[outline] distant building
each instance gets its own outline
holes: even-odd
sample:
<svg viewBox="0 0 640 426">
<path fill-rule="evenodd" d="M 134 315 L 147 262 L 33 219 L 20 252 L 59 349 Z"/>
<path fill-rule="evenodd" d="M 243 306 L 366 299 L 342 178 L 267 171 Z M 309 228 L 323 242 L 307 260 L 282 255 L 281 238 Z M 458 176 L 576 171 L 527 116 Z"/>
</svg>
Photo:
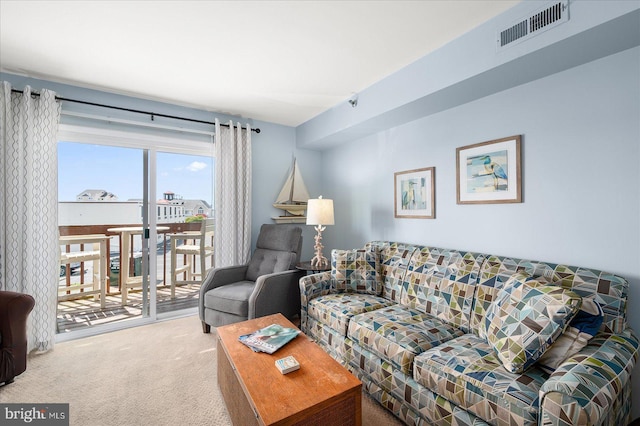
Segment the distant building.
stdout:
<svg viewBox="0 0 640 426">
<path fill-rule="evenodd" d="M 82 225 L 99 225 L 108 224 L 112 225 L 141 223 L 142 219 L 142 209 L 143 203 L 142 199 L 130 199 L 126 201 L 119 201 L 117 196 L 107 191 L 99 189 L 88 189 L 83 191 L 76 197 L 77 201 L 59 202 L 59 226 Z M 172 192 L 168 191 L 163 194 L 163 199 L 157 200 L 157 223 L 184 223 L 187 217 L 197 215 L 203 215 L 207 217 L 212 217 L 213 213 L 211 206 L 204 200 L 186 200 Z"/>
<path fill-rule="evenodd" d="M 112 193 L 106 191 L 101 189 L 88 189 L 77 195 L 76 200 L 79 201 L 117 201 L 118 197 Z"/>
<path fill-rule="evenodd" d="M 212 217 L 212 208 L 205 200 L 186 200 L 181 196 L 169 191 L 168 191 L 163 194 L 165 197 L 157 202 L 159 208 L 167 205 L 172 206 L 181 206 L 184 210 L 184 215 L 185 217 L 200 215 L 208 217 Z"/>
</svg>

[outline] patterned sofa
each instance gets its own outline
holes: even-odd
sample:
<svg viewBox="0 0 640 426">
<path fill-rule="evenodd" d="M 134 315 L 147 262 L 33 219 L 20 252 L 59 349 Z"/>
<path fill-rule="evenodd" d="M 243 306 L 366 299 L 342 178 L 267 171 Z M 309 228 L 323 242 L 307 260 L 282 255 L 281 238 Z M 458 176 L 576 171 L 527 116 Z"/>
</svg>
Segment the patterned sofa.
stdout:
<svg viewBox="0 0 640 426">
<path fill-rule="evenodd" d="M 631 406 L 631 373 L 638 356 L 639 341 L 626 323 L 628 282 L 622 277 L 595 270 L 498 256 L 392 242 L 368 242 L 363 250 L 332 250 L 332 271 L 301 277 L 301 329 L 358 377 L 369 394 L 406 424 L 469 425 L 628 425 Z M 602 309 L 598 331 L 578 353 L 566 359 L 550 375 L 536 363 L 520 363 L 521 373 L 507 370 L 501 356 L 513 349 L 506 344 L 501 352 L 496 350 L 496 341 L 504 343 L 496 333 L 487 334 L 488 325 L 500 317 L 506 303 L 497 308 L 498 301 L 512 300 L 517 289 L 537 289 L 539 285 L 562 293 L 567 311 L 566 322 L 580 309 L 580 301 L 592 297 Z M 569 325 L 558 323 L 552 339 L 543 340 L 543 346 L 536 348 L 538 357 Z M 502 316 L 500 332 L 516 329 L 530 320 L 512 324 Z M 513 332 L 526 340 L 537 332 L 535 323 L 532 328 Z M 544 305 L 541 309 L 555 321 L 557 312 L 549 314 Z M 541 316 L 536 311 L 534 321 Z"/>
</svg>

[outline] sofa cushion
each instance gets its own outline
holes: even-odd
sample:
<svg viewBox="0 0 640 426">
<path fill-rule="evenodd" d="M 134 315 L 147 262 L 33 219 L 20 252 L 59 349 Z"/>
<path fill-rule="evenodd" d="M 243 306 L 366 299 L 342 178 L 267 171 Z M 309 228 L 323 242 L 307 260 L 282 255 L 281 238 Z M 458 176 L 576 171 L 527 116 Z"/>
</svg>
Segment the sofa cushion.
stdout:
<svg viewBox="0 0 640 426">
<path fill-rule="evenodd" d="M 520 373 L 538 360 L 542 355 L 560 335 L 573 316 L 577 313 L 581 303 L 581 297 L 571 291 L 558 286 L 541 284 L 526 273 L 518 273 L 513 276 L 498 294 L 496 299 L 487 312 L 485 323 L 487 339 L 507 370 L 514 373 Z"/>
<path fill-rule="evenodd" d="M 419 311 L 399 305 L 392 305 L 354 316 L 350 321 L 347 336 L 351 340 L 394 365 L 406 374 L 410 374 L 415 356 L 430 348 L 431 348 L 464 333 L 454 326 L 425 314 Z"/>
<path fill-rule="evenodd" d="M 473 301 L 475 285 L 484 256 L 476 253 L 467 253 L 451 250 L 423 246 L 420 250 L 416 250 L 411 258 L 403 285 L 403 291 L 401 295 L 401 304 L 411 307 L 459 327 L 467 333 L 470 328 L 470 318 Z"/>
<path fill-rule="evenodd" d="M 549 281 L 571 290 L 582 297 L 591 297 L 595 295 L 596 302 L 602 307 L 604 318 L 600 331 L 608 333 L 621 333 L 627 326 L 626 321 L 627 299 L 629 284 L 624 278 L 607 272 L 579 267 L 547 263 L 536 261 L 490 255 L 483 264 L 478 282 L 472 314 L 471 327 L 478 334 L 484 326 L 484 319 L 488 309 L 498 292 L 513 274 L 524 271 L 535 277 L 544 277 Z"/>
<path fill-rule="evenodd" d="M 347 344 L 353 354 L 349 362 L 349 369 L 362 383 L 363 390 L 399 418 L 403 424 L 409 425 L 474 426 L 488 426 L 490 425 L 465 409 L 461 408 L 439 395 L 417 383 L 412 376 L 401 373 L 394 365 L 381 359 L 360 346 Z"/>
<path fill-rule="evenodd" d="M 469 411 L 493 425 L 537 425 L 539 401 L 538 397 L 541 386 L 549 376 L 535 366 L 522 374 L 507 372 L 489 344 L 474 334 L 466 334 L 424 352 L 415 358 L 413 374 L 417 382 L 456 405 Z"/>
<path fill-rule="evenodd" d="M 241 281 L 235 283 L 214 288 L 206 292 L 204 296 L 204 300 L 203 304 L 205 308 L 236 315 L 244 317 L 248 317 L 248 303 L 249 297 L 252 293 L 256 284 L 252 281 Z"/>
<path fill-rule="evenodd" d="M 336 282 L 336 289 L 340 292 L 354 292 L 380 295 L 382 291 L 382 282 L 380 274 L 379 253 L 375 246 L 369 249 L 339 250 L 334 249 L 331 253 L 331 271 L 332 277 Z"/>
<path fill-rule="evenodd" d="M 592 296 L 591 298 L 583 298 L 581 308 L 571 321 L 566 329 L 553 344 L 538 360 L 538 366 L 545 371 L 550 374 L 563 362 L 577 353 L 588 344 L 588 341 L 596 335 L 603 321 L 603 313 L 601 308 Z"/>
<path fill-rule="evenodd" d="M 410 259 L 417 248 L 417 246 L 400 243 L 388 243 L 370 242 L 365 247 L 376 246 L 380 248 L 380 268 L 383 285 L 383 297 L 399 304 L 403 288 L 403 284 Z"/>
<path fill-rule="evenodd" d="M 392 304 L 392 302 L 379 296 L 367 294 L 352 293 L 348 294 L 341 293 L 337 294 L 330 294 L 317 297 L 309 301 L 307 315 L 320 323 L 325 325 L 336 331 L 342 336 L 346 336 L 350 319 L 355 315 L 368 311 L 378 309 Z"/>
</svg>

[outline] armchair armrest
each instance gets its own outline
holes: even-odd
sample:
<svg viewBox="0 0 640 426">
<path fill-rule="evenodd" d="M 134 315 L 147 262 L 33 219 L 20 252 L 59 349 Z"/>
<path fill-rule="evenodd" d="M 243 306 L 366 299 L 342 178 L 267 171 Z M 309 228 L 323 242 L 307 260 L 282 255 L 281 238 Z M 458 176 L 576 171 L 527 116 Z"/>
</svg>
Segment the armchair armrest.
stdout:
<svg viewBox="0 0 640 426">
<path fill-rule="evenodd" d="M 216 268 L 209 271 L 202 283 L 200 288 L 199 301 L 199 316 L 202 321 L 204 321 L 204 306 L 203 302 L 205 294 L 211 289 L 235 282 L 241 281 L 245 279 L 247 269 L 249 265 L 240 265 L 238 266 L 232 266 Z"/>
<path fill-rule="evenodd" d="M 307 329 L 307 321 L 308 303 L 311 299 L 334 292 L 336 287 L 335 282 L 331 277 L 331 271 L 326 271 L 320 273 L 304 276 L 299 281 L 301 304 L 301 330 L 306 333 Z"/>
<path fill-rule="evenodd" d="M 300 296 L 298 282 L 304 272 L 297 270 L 289 270 L 260 276 L 256 282 L 255 287 L 248 301 L 248 318 L 252 319 L 276 313 L 281 313 L 290 319 L 300 314 Z"/>
<path fill-rule="evenodd" d="M 543 385 L 540 391 L 540 405 L 539 424 L 552 425 L 583 424 L 587 425 L 604 424 L 627 424 L 629 420 L 631 395 L 630 375 L 638 357 L 639 341 L 630 328 L 618 334 L 600 334 L 593 338 L 588 345 L 575 355 L 564 362 Z"/>
<path fill-rule="evenodd" d="M 26 370 L 27 356 L 27 320 L 30 313 L 35 305 L 35 300 L 31 295 L 8 291 L 0 291 L 0 383 L 4 382 L 7 383 L 11 382 L 15 376 Z"/>
</svg>

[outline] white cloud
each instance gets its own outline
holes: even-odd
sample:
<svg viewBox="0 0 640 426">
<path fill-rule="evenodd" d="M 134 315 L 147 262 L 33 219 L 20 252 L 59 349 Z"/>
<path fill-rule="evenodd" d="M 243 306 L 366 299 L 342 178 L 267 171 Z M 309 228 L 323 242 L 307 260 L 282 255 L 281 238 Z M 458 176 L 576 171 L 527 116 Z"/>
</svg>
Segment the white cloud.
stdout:
<svg viewBox="0 0 640 426">
<path fill-rule="evenodd" d="M 187 166 L 187 170 L 191 171 L 192 172 L 197 172 L 206 168 L 207 167 L 207 163 L 195 161 L 193 162 Z"/>
</svg>

